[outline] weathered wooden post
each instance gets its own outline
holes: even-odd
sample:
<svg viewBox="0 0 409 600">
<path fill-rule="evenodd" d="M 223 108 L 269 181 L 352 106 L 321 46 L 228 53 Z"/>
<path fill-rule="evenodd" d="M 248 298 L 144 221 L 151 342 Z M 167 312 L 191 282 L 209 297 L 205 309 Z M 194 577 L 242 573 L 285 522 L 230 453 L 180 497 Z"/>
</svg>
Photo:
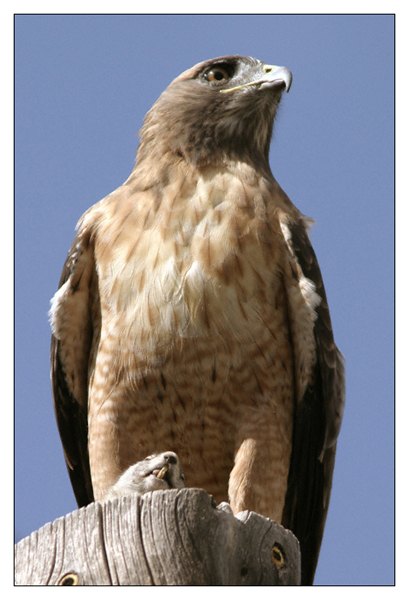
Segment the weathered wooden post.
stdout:
<svg viewBox="0 0 409 600">
<path fill-rule="evenodd" d="M 188 488 L 180 490 L 157 491 L 142 495 L 133 494 L 102 503 L 96 502 L 44 526 L 16 544 L 15 561 L 15 581 L 17 585 L 300 585 L 300 555 L 298 541 L 290 531 L 255 513 L 243 512 L 235 517 L 226 503 L 216 506 L 212 497 L 202 490 Z"/>
</svg>

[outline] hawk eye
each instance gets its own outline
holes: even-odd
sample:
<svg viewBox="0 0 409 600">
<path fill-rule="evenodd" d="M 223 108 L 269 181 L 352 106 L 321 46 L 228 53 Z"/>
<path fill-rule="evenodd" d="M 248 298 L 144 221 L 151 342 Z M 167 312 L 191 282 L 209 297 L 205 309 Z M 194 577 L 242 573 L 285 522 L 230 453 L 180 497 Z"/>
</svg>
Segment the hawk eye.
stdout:
<svg viewBox="0 0 409 600">
<path fill-rule="evenodd" d="M 204 77 L 207 81 L 212 82 L 221 82 L 226 81 L 231 78 L 227 70 L 223 67 L 216 66 L 218 67 L 213 67 L 206 72 L 205 71 Z"/>
</svg>

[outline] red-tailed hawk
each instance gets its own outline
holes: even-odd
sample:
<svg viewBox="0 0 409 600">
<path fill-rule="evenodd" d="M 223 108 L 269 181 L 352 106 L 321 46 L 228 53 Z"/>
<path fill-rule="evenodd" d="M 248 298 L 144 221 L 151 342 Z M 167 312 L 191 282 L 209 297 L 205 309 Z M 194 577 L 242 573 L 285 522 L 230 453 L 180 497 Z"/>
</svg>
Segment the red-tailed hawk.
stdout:
<svg viewBox="0 0 409 600">
<path fill-rule="evenodd" d="M 187 486 L 204 488 L 218 503 L 228 499 L 235 513 L 249 508 L 292 529 L 301 542 L 303 583 L 313 582 L 329 501 L 337 438 L 341 423 L 344 398 L 344 362 L 334 342 L 326 298 L 319 267 L 307 234 L 307 220 L 294 206 L 273 177 L 268 158 L 274 118 L 283 91 L 291 86 L 291 73 L 285 68 L 267 65 L 250 57 L 226 56 L 198 64 L 174 79 L 145 117 L 135 168 L 126 183 L 84 213 L 61 276 L 60 287 L 52 302 L 52 381 L 56 415 L 72 483 L 79 506 L 102 499 L 128 466 L 166 447 L 177 453 L 183 462 Z"/>
</svg>

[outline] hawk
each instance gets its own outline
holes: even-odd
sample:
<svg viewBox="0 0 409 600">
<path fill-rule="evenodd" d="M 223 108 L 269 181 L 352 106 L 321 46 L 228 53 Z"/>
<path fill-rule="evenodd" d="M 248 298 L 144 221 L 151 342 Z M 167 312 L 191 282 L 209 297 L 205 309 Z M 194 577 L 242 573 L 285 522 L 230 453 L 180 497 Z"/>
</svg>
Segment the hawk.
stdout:
<svg viewBox="0 0 409 600">
<path fill-rule="evenodd" d="M 269 152 L 274 119 L 283 90 L 289 90 L 292 77 L 289 69 L 268 65 L 253 58 L 233 55 L 203 62 L 182 73 L 166 89 L 145 117 L 134 169 L 123 185 L 83 214 L 51 306 L 52 341 L 51 364 L 54 406 L 69 473 L 79 507 L 104 498 L 128 466 L 168 447 L 182 458 L 187 485 L 205 489 L 218 503 L 228 500 L 234 512 L 253 510 L 291 529 L 301 542 L 303 583 L 312 584 L 329 503 L 337 438 L 341 426 L 344 398 L 344 361 L 335 344 L 322 277 L 307 231 L 309 222 L 292 203 L 271 174 Z"/>
</svg>

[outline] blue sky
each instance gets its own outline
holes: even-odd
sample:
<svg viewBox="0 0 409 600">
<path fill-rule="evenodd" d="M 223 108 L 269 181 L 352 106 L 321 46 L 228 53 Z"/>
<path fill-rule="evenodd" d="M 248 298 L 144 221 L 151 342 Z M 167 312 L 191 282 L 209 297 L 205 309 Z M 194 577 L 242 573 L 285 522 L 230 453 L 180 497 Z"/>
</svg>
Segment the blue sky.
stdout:
<svg viewBox="0 0 409 600">
<path fill-rule="evenodd" d="M 331 503 L 316 579 L 317 584 L 392 584 L 394 580 L 394 333 L 394 19 L 389 15 L 129 16 L 45 15 L 15 17 L 15 506 L 16 540 L 76 508 L 54 419 L 49 373 L 50 332 L 47 314 L 78 219 L 87 208 L 122 184 L 133 168 L 139 130 L 146 112 L 174 77 L 197 62 L 226 54 L 251 55 L 268 63 L 286 66 L 293 72 L 293 88 L 283 98 L 276 122 L 270 157 L 273 174 L 298 208 L 317 222 L 310 235 L 324 276 L 336 340 L 346 359 L 347 401 L 339 442 Z"/>
</svg>

